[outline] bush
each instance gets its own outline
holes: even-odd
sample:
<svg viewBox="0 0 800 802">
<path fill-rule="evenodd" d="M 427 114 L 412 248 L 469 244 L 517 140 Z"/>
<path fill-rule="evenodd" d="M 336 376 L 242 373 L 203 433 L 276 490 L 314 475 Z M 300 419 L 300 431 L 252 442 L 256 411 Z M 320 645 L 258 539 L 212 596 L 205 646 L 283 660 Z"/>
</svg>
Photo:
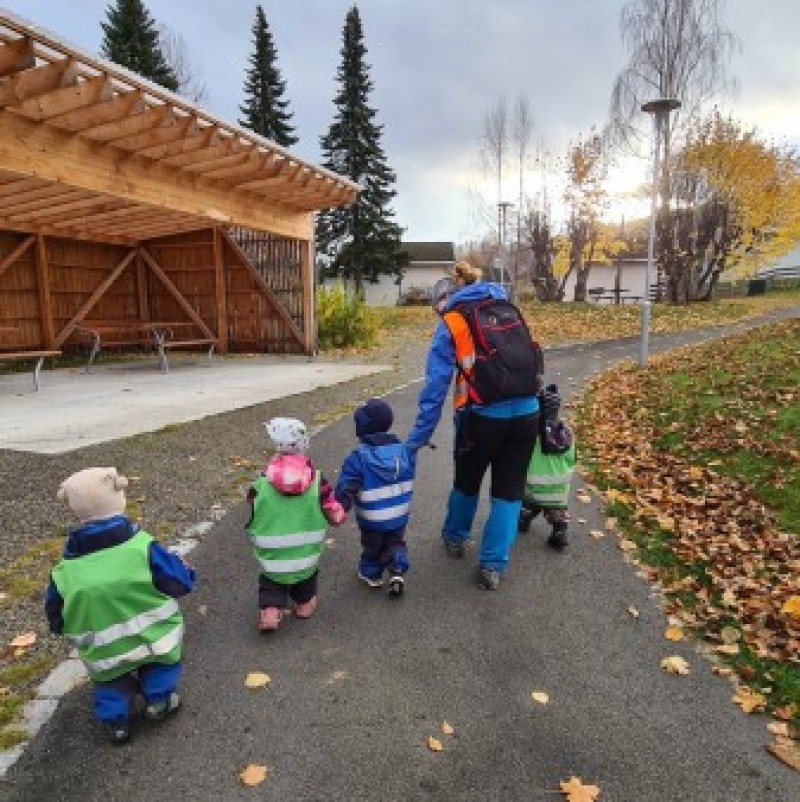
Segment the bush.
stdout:
<svg viewBox="0 0 800 802">
<path fill-rule="evenodd" d="M 353 346 L 364 347 L 374 345 L 377 329 L 377 321 L 375 315 L 366 305 L 362 298 L 347 293 L 341 283 L 330 288 L 318 287 L 316 295 L 318 330 L 318 343 L 320 350 Z"/>
</svg>

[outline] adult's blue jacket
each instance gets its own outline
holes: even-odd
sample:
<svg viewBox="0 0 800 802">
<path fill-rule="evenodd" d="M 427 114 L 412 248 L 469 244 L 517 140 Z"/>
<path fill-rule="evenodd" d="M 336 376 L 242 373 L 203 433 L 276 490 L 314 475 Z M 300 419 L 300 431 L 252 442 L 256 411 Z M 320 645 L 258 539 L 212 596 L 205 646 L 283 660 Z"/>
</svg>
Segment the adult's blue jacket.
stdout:
<svg viewBox="0 0 800 802">
<path fill-rule="evenodd" d="M 400 443 L 395 436 L 387 433 L 380 433 L 363 437 L 359 446 L 348 455 L 342 466 L 335 493 L 338 500 L 348 509 L 353 504 L 358 525 L 363 530 L 386 532 L 402 530 L 407 526 L 412 495 L 415 465 L 415 455 L 404 443 Z"/>
<path fill-rule="evenodd" d="M 446 324 L 441 319 L 434 333 L 427 357 L 425 383 L 419 395 L 417 418 L 405 444 L 414 452 L 427 444 L 437 427 L 456 367 L 455 345 Z M 538 397 L 531 396 L 506 400 L 489 405 L 470 405 L 471 412 L 489 417 L 510 418 L 535 413 L 539 408 Z M 462 303 L 492 298 L 508 299 L 505 290 L 495 283 L 481 282 L 464 287 L 453 294 L 445 306 L 443 313 Z"/>
</svg>

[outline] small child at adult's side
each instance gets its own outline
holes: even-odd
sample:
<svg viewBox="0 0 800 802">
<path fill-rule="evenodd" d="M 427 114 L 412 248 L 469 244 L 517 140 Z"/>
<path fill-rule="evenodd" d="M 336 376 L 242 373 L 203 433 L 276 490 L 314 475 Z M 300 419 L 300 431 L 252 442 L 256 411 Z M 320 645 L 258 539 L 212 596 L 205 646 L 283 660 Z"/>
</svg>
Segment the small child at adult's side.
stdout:
<svg viewBox="0 0 800 802">
<path fill-rule="evenodd" d="M 272 632 L 279 628 L 289 599 L 293 601 L 296 618 L 307 619 L 313 615 L 317 606 L 318 570 L 328 524 L 338 526 L 346 520 L 346 513 L 334 496 L 333 490 L 307 455 L 309 441 L 305 425 L 302 421 L 291 418 L 275 418 L 264 424 L 276 453 L 259 475 L 249 490 L 248 499 L 252 507 L 251 517 L 247 527 L 260 568 L 259 581 L 259 631 Z"/>
<path fill-rule="evenodd" d="M 371 588 L 381 588 L 384 583 L 384 573 L 388 571 L 388 593 L 393 596 L 399 596 L 404 592 L 405 575 L 409 568 L 405 531 L 409 518 L 415 470 L 415 455 L 390 431 L 393 421 L 393 413 L 390 405 L 380 399 L 370 399 L 354 412 L 355 431 L 361 443 L 346 458 L 342 466 L 336 489 L 336 497 L 348 511 L 354 504 L 357 523 L 360 531 L 362 551 L 358 569 L 358 577 Z"/>
<path fill-rule="evenodd" d="M 92 467 L 73 474 L 62 483 L 57 497 L 65 499 L 80 525 L 69 532 L 61 562 L 54 568 L 46 594 L 45 607 L 51 631 L 65 636 L 75 645 L 93 682 L 93 704 L 95 717 L 103 724 L 112 743 L 124 743 L 130 739 L 135 696 L 141 692 L 145 701 L 144 718 L 160 721 L 181 705 L 177 687 L 182 671 L 183 618 L 176 599 L 190 592 L 195 584 L 195 572 L 180 557 L 169 552 L 125 516 L 127 479 L 114 468 Z"/>
<path fill-rule="evenodd" d="M 547 544 L 560 552 L 568 545 L 568 526 L 569 520 L 568 503 L 572 477 L 576 458 L 576 449 L 571 429 L 560 417 L 561 399 L 556 385 L 552 384 L 547 386 L 540 397 L 542 419 L 541 432 L 533 451 L 527 474 L 525 492 L 518 524 L 519 532 L 527 532 L 532 519 L 542 512 L 551 529 Z"/>
</svg>

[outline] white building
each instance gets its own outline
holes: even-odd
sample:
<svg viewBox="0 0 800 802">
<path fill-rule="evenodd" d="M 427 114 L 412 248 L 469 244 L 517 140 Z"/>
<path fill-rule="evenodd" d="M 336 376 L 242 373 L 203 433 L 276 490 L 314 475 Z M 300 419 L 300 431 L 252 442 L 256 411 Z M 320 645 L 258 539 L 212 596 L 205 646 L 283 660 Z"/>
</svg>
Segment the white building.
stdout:
<svg viewBox="0 0 800 802">
<path fill-rule="evenodd" d="M 640 303 L 644 295 L 647 269 L 647 258 L 620 258 L 606 264 L 592 263 L 587 282 L 587 301 L 601 303 Z M 574 272 L 568 277 L 564 291 L 564 301 L 573 301 L 576 278 Z M 651 297 L 657 281 L 655 265 L 651 274 Z"/>
</svg>

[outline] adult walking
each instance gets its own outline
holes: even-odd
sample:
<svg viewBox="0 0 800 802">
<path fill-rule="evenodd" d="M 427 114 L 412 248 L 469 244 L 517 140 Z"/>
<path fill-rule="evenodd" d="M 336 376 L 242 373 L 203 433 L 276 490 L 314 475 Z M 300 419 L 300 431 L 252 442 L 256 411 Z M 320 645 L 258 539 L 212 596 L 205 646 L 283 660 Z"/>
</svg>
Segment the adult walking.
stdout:
<svg viewBox="0 0 800 802">
<path fill-rule="evenodd" d="M 425 382 L 418 399 L 418 413 L 406 444 L 416 450 L 427 444 L 437 427 L 454 373 L 455 475 L 441 532 L 447 554 L 454 558 L 464 558 L 478 504 L 481 482 L 487 469 L 491 468 L 491 509 L 482 534 L 478 557 L 478 586 L 495 591 L 509 563 L 509 551 L 515 540 L 528 465 L 538 432 L 538 397 L 543 369 L 540 349 L 532 342 L 526 325 L 500 285 L 482 281 L 482 271 L 464 260 L 453 267 L 453 294 L 435 306 L 442 318 L 433 335 L 427 359 Z"/>
</svg>

